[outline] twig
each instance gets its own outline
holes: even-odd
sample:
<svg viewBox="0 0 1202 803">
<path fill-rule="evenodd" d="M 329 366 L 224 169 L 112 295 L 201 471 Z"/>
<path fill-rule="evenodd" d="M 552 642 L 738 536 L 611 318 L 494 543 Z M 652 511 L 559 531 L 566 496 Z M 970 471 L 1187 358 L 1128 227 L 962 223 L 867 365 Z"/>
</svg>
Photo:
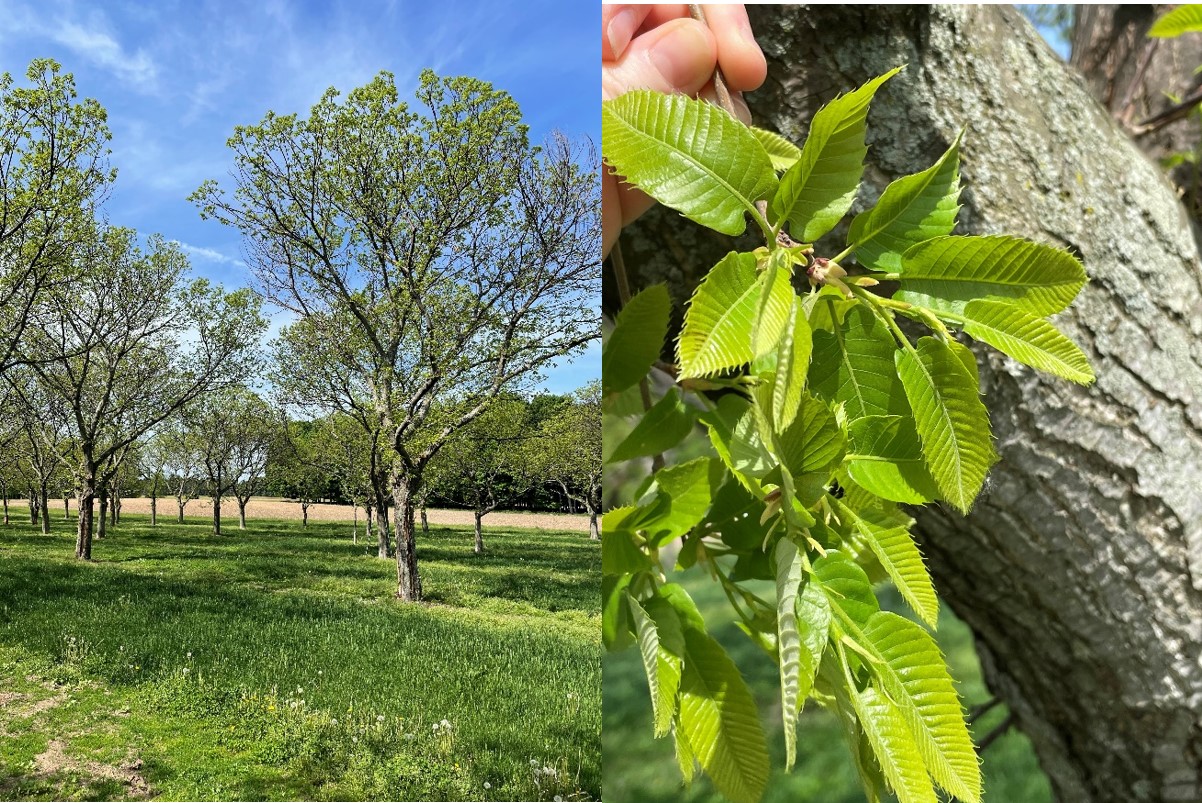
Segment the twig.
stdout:
<svg viewBox="0 0 1202 803">
<path fill-rule="evenodd" d="M 982 716 L 1003 702 L 999 697 L 995 697 L 990 700 L 972 709 L 967 719 L 967 724 L 971 725 Z"/>
<path fill-rule="evenodd" d="M 1181 102 L 1152 117 L 1146 119 L 1134 125 L 1132 132 L 1135 137 L 1144 136 L 1185 117 L 1197 106 L 1202 103 L 1202 86 L 1195 90 Z"/>
<path fill-rule="evenodd" d="M 977 753 L 981 754 L 994 742 L 1008 731 L 1014 724 L 1014 715 L 1012 711 L 1004 718 L 1002 722 L 983 737 L 977 745 Z"/>
</svg>

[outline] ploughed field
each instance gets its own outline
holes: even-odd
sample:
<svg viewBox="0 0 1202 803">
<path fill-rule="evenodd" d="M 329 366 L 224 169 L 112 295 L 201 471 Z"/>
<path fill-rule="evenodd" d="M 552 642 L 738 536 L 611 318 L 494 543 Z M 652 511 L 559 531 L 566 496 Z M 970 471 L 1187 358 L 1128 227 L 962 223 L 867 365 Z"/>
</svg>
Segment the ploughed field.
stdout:
<svg viewBox="0 0 1202 803">
<path fill-rule="evenodd" d="M 486 554 L 473 556 L 471 528 L 435 526 L 418 540 L 426 603 L 408 606 L 395 601 L 395 563 L 368 556 L 363 538 L 352 545 L 350 523 L 249 520 L 247 531 L 237 530 L 236 507 L 217 538 L 201 516 L 180 525 L 165 516 L 155 528 L 126 505 L 121 523 L 93 545 L 93 564 L 73 559 L 74 523 L 53 511 L 53 532 L 45 537 L 26 522 L 0 527 L 0 799 L 209 799 L 562 800 L 599 799 L 601 790 L 600 547 L 582 534 L 485 526 Z"/>
<path fill-rule="evenodd" d="M 510 528 L 528 528 L 572 532 L 587 532 L 589 527 L 588 516 L 520 511 L 496 511 L 486 515 L 483 521 L 486 532 L 489 527 Z M 247 506 L 247 518 L 295 520 L 299 522 L 302 518 L 302 506 L 298 501 L 269 497 L 252 497 Z M 354 521 L 355 511 L 350 505 L 315 503 L 309 507 L 309 521 Z M 474 526 L 473 513 L 466 510 L 447 510 L 431 508 L 428 512 L 428 522 L 433 525 L 460 526 Z M 212 504 L 209 498 L 201 497 L 188 502 L 185 509 L 185 518 L 212 515 Z M 150 499 L 143 496 L 122 499 L 122 513 L 150 513 Z M 178 507 L 175 497 L 168 496 L 157 499 L 158 515 L 173 520 L 177 517 Z M 222 508 L 223 529 L 227 521 L 237 522 L 238 511 L 236 500 L 228 497 L 223 499 Z M 56 509 L 52 502 L 52 516 L 62 516 L 61 499 Z M 360 524 L 364 520 L 365 512 L 361 507 L 358 512 Z M 73 499 L 70 504 L 72 512 L 75 504 Z"/>
</svg>

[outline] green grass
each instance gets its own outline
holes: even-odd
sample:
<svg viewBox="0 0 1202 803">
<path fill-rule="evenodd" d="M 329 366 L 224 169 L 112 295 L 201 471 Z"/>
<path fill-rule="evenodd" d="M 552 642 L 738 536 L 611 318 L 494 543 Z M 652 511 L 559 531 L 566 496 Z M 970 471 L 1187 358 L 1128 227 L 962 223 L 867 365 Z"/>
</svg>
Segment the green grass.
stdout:
<svg viewBox="0 0 1202 803">
<path fill-rule="evenodd" d="M 676 575 L 694 597 L 713 634 L 733 656 L 755 694 L 769 740 L 773 773 L 763 803 L 861 803 L 865 799 L 836 719 L 810 700 L 801 716 L 798 731 L 798 761 L 791 774 L 784 773 L 784 744 L 779 711 L 779 678 L 777 666 L 737 628 L 727 600 L 717 584 L 696 570 Z M 621 801 L 720 803 L 724 800 L 702 776 L 683 790 L 670 739 L 653 739 L 646 680 L 637 650 L 630 649 L 604 657 L 603 752 L 606 800 Z M 993 743 L 983 754 L 985 800 L 1051 803 L 1050 785 L 1038 766 L 1027 738 L 1013 729 Z M 941 613 L 937 638 L 946 656 L 966 707 L 971 708 L 991 699 L 983 682 L 969 629 L 945 609 Z M 1005 706 L 997 706 L 973 724 L 974 739 L 979 740 L 1006 717 Z M 895 592 L 881 588 L 883 606 L 901 613 L 907 612 Z M 770 587 L 763 596 L 774 598 Z"/>
<path fill-rule="evenodd" d="M 600 548 L 581 534 L 486 530 L 486 555 L 473 556 L 471 531 L 435 528 L 418 542 L 427 605 L 404 605 L 395 601 L 395 563 L 366 556 L 364 545 L 352 546 L 346 524 L 250 521 L 248 530 L 209 536 L 207 521 L 149 527 L 147 519 L 128 515 L 106 540 L 94 542 L 93 564 L 73 560 L 73 521 L 57 521 L 47 537 L 25 524 L 0 530 L 0 799 L 117 799 L 147 794 L 161 799 L 552 799 L 595 799 L 600 797 Z M 68 761 L 51 773 L 44 764 L 59 747 Z M 450 730 L 434 730 L 445 718 Z"/>
</svg>

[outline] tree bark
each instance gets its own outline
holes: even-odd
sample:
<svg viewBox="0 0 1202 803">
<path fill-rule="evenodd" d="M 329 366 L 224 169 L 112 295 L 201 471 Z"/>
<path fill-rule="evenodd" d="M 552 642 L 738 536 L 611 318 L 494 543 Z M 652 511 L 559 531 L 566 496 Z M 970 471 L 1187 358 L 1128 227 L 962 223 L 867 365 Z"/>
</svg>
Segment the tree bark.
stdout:
<svg viewBox="0 0 1202 803">
<path fill-rule="evenodd" d="M 109 522 L 110 526 L 116 526 L 118 519 L 118 510 L 119 489 L 113 488 L 110 493 L 108 503 L 109 501 Z"/>
<path fill-rule="evenodd" d="M 150 498 L 150 503 L 151 523 L 152 527 L 157 526 L 157 497 L 153 491 Z"/>
<path fill-rule="evenodd" d="M 429 535 L 429 530 L 426 504 L 422 504 L 420 511 L 420 517 L 423 535 Z"/>
<path fill-rule="evenodd" d="M 213 520 L 212 533 L 215 536 L 221 536 L 221 525 L 220 521 L 221 513 L 221 495 L 216 495 L 212 497 L 212 522 Z"/>
<path fill-rule="evenodd" d="M 182 497 L 177 497 L 178 513 L 178 523 L 183 524 L 185 520 L 184 517 L 186 502 L 183 501 Z"/>
<path fill-rule="evenodd" d="M 31 526 L 35 526 L 39 525 L 39 508 L 36 490 L 30 485 L 28 497 L 28 506 Z"/>
<path fill-rule="evenodd" d="M 237 499 L 239 514 L 239 530 L 246 530 L 246 506 L 250 498 L 244 499 L 240 497 Z"/>
<path fill-rule="evenodd" d="M 475 533 L 474 554 L 482 554 L 484 551 L 484 544 L 482 536 L 482 520 L 484 513 L 478 510 L 474 511 Z"/>
<path fill-rule="evenodd" d="M 39 490 L 40 527 L 43 534 L 50 535 L 50 525 L 49 496 L 47 487 L 44 484 Z"/>
<path fill-rule="evenodd" d="M 386 560 L 392 557 L 392 553 L 389 549 L 388 540 L 388 503 L 385 492 L 385 479 L 374 475 L 371 479 L 371 491 L 375 496 L 376 559 Z"/>
<path fill-rule="evenodd" d="M 590 525 L 590 540 L 596 541 L 600 540 L 600 534 L 598 524 L 598 515 L 597 510 L 590 506 L 589 511 Z"/>
<path fill-rule="evenodd" d="M 95 496 L 94 476 L 84 476 L 77 491 L 78 497 L 76 558 L 90 561 L 93 531 L 93 507 Z"/>
<path fill-rule="evenodd" d="M 69 520 L 69 503 L 70 497 L 65 495 L 64 495 L 63 499 L 64 505 L 64 520 Z"/>
<path fill-rule="evenodd" d="M 830 99 L 899 64 L 908 68 L 881 89 L 869 115 L 870 164 L 853 215 L 875 200 L 890 180 L 929 167 L 968 124 L 962 155 L 961 233 L 1013 233 L 1074 250 L 1093 279 L 1057 324 L 1083 346 L 1098 375 L 1096 384 L 1086 389 L 1036 373 L 987 348 L 975 348 L 1000 460 L 983 495 L 967 519 L 936 505 L 917 511 L 921 541 L 941 595 L 974 630 L 987 682 L 1009 705 L 1017 723 L 1029 736 L 1060 801 L 1202 801 L 1202 556 L 1202 348 L 1202 271 L 1190 224 L 1166 179 L 1089 94 L 1081 77 L 1058 58 L 1014 8 L 999 6 L 751 6 L 752 24 L 770 62 L 768 82 L 747 99 L 756 123 L 801 142 L 813 112 Z M 626 261 L 640 286 L 666 279 L 674 294 L 676 322 L 694 285 L 733 243 L 660 209 L 623 236 Z M 828 255 L 841 250 L 847 222 L 817 248 Z"/>
<path fill-rule="evenodd" d="M 396 555 L 398 585 L 397 598 L 406 602 L 420 602 L 422 597 L 421 585 L 416 556 L 416 548 L 413 495 L 420 486 L 420 479 L 409 476 L 400 475 L 393 477 L 392 484 L 396 544 L 395 557 Z"/>
<path fill-rule="evenodd" d="M 107 487 L 102 484 L 98 489 L 96 496 L 99 503 L 99 515 L 96 521 L 96 538 L 102 541 L 106 536 L 107 509 L 108 503 L 108 494 Z"/>
<path fill-rule="evenodd" d="M 308 511 L 310 503 L 306 501 L 301 501 L 302 513 L 302 526 L 307 528 L 308 520 Z"/>
</svg>

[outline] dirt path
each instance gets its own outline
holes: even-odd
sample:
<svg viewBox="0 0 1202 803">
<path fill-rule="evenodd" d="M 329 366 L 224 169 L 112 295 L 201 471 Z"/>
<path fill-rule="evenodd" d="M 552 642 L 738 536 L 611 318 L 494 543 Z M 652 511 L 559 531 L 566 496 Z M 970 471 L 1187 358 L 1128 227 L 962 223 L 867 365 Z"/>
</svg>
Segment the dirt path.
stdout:
<svg viewBox="0 0 1202 803">
<path fill-rule="evenodd" d="M 588 532 L 589 522 L 587 515 L 579 515 L 497 511 L 487 515 L 483 521 L 485 527 L 513 527 L 567 531 Z M 275 498 L 253 497 L 247 505 L 247 518 L 288 519 L 301 520 L 301 506 L 297 502 Z M 309 507 L 309 519 L 313 521 L 352 521 L 354 516 L 351 505 L 314 504 Z M 430 509 L 427 514 L 431 525 L 459 526 L 471 527 L 475 524 L 471 511 Z M 211 516 L 212 506 L 208 498 L 190 500 L 184 513 L 189 517 Z M 124 498 L 122 502 L 122 512 L 150 514 L 150 502 L 148 498 Z M 173 497 L 158 499 L 158 514 L 170 520 L 177 514 L 177 505 Z M 223 500 L 222 519 L 237 520 L 237 505 L 232 499 Z M 52 508 L 52 516 L 61 515 L 61 505 L 56 512 Z M 360 522 L 364 519 L 364 511 L 359 509 Z"/>
</svg>

